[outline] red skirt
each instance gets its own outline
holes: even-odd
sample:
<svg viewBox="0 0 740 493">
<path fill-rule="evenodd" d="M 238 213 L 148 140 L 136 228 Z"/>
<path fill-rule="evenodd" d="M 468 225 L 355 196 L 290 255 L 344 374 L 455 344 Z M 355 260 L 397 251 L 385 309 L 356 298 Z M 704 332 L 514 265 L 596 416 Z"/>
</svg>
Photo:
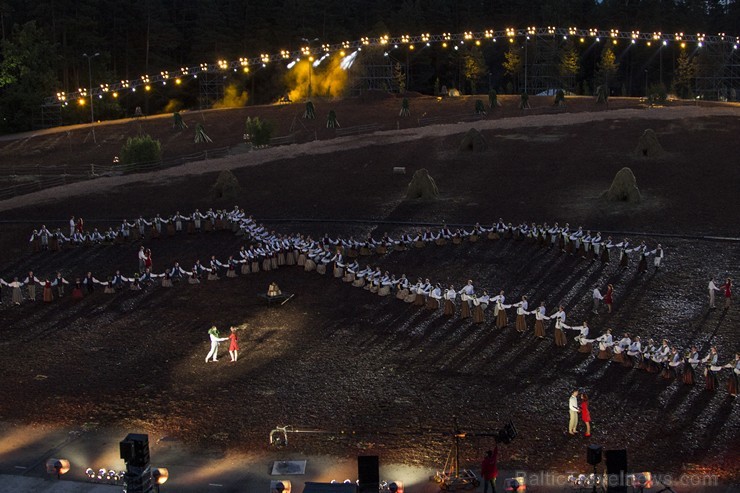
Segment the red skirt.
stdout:
<svg viewBox="0 0 740 493">
<path fill-rule="evenodd" d="M 235 351 L 239 350 L 239 348 L 238 343 L 236 339 L 232 339 L 229 347 L 229 351 Z"/>
</svg>

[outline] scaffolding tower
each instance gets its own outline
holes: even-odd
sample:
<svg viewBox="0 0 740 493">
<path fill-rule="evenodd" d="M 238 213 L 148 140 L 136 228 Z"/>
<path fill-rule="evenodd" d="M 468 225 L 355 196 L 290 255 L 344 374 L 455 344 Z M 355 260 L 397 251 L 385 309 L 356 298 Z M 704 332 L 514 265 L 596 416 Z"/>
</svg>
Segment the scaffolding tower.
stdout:
<svg viewBox="0 0 740 493">
<path fill-rule="evenodd" d="M 199 87 L 199 107 L 201 110 L 211 108 L 215 102 L 223 99 L 224 95 L 224 88 L 226 76 L 221 73 L 206 71 L 198 75 Z"/>
<path fill-rule="evenodd" d="M 527 44 L 524 54 L 527 60 L 527 82 L 526 93 L 534 95 L 545 92 L 554 94 L 555 90 L 562 89 L 567 92 L 575 92 L 575 75 L 560 75 L 560 65 L 561 57 L 566 47 L 559 37 L 537 35 L 533 39 L 525 40 Z"/>
<path fill-rule="evenodd" d="M 356 62 L 350 69 L 349 73 L 350 79 L 349 90 L 349 94 L 353 96 L 357 96 L 367 91 L 399 92 L 398 76 L 395 66 L 398 65 L 405 75 L 408 69 L 405 63 L 402 63 L 390 56 L 367 53 L 363 52 Z"/>
<path fill-rule="evenodd" d="M 40 106 L 39 111 L 34 114 L 33 123 L 33 129 L 43 129 L 60 126 L 62 125 L 62 103 L 57 101 L 53 102 L 46 102 Z"/>
<path fill-rule="evenodd" d="M 694 93 L 698 97 L 709 100 L 732 101 L 740 101 L 740 50 L 735 49 L 732 45 L 723 43 L 705 45 L 697 59 Z"/>
</svg>

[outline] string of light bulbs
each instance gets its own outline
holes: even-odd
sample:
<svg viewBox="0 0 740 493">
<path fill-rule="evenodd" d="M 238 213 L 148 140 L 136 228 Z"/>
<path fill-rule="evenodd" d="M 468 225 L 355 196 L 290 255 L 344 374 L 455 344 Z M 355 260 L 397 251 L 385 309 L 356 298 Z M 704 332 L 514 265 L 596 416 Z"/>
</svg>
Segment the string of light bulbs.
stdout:
<svg viewBox="0 0 740 493">
<path fill-rule="evenodd" d="M 76 91 L 68 93 L 61 91 L 46 100 L 47 104 L 65 103 L 69 101 L 80 100 L 91 96 L 101 98 L 108 93 L 113 99 L 118 98 L 121 91 L 135 92 L 139 87 L 149 92 L 155 84 L 165 86 L 169 83 L 180 85 L 185 78 L 190 77 L 197 79 L 199 74 L 233 72 L 249 73 L 253 67 L 266 67 L 271 63 L 285 62 L 294 64 L 305 58 L 317 66 L 317 62 L 328 54 L 338 53 L 343 57 L 355 55 L 365 47 L 385 47 L 414 50 L 419 46 L 424 47 L 439 44 L 444 48 L 472 43 L 479 46 L 486 42 L 508 41 L 512 43 L 519 38 L 544 37 L 559 37 L 565 40 L 573 39 L 582 43 L 589 39 L 595 42 L 609 42 L 616 44 L 625 40 L 632 44 L 643 43 L 647 46 L 667 46 L 671 43 L 677 43 L 684 49 L 689 42 L 700 48 L 707 44 L 724 44 L 736 51 L 740 45 L 740 36 L 719 33 L 715 34 L 674 32 L 674 33 L 630 31 L 615 29 L 604 29 L 568 27 L 531 27 L 522 28 L 488 29 L 481 31 L 467 31 L 460 33 L 450 33 L 391 36 L 363 37 L 356 40 L 317 46 L 305 45 L 296 50 L 281 50 L 274 54 L 265 53 L 252 57 L 241 57 L 235 60 L 220 59 L 213 63 L 206 62 L 184 66 L 173 70 L 161 70 L 159 74 L 143 75 L 135 79 L 102 84 L 92 88 L 80 88 Z"/>
</svg>

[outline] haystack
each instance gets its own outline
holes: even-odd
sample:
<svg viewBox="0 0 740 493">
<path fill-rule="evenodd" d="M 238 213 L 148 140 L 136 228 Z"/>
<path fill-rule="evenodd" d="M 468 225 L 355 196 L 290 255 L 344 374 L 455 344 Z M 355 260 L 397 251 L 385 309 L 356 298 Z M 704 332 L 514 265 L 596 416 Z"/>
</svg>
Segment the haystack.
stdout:
<svg viewBox="0 0 740 493">
<path fill-rule="evenodd" d="M 407 199 L 416 199 L 420 198 L 426 200 L 437 199 L 439 192 L 435 182 L 426 169 L 423 168 L 416 171 L 413 176 L 411 181 L 408 186 L 407 193 Z"/>
<path fill-rule="evenodd" d="M 467 151 L 482 152 L 488 149 L 488 146 L 486 141 L 482 134 L 475 128 L 471 128 L 471 129 L 467 131 L 459 147 L 459 151 Z"/>
<path fill-rule="evenodd" d="M 660 144 L 655 133 L 652 129 L 646 129 L 640 137 L 638 141 L 638 144 L 634 152 L 638 157 L 658 157 L 664 154 L 664 150 Z"/>
<path fill-rule="evenodd" d="M 223 170 L 218 176 L 216 181 L 210 189 L 212 199 L 218 199 L 233 200 L 237 199 L 241 191 L 241 189 L 238 180 L 230 170 Z"/>
<path fill-rule="evenodd" d="M 641 200 L 641 195 L 636 183 L 636 179 L 631 169 L 626 167 L 618 171 L 614 178 L 610 187 L 607 191 L 603 192 L 601 197 L 608 201 L 615 202 L 639 203 Z"/>
</svg>

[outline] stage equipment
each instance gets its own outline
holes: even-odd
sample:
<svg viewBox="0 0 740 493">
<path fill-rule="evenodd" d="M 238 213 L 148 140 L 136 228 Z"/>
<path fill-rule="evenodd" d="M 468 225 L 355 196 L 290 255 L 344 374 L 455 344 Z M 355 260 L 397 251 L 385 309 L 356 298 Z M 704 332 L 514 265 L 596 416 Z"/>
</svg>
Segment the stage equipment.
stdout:
<svg viewBox="0 0 740 493">
<path fill-rule="evenodd" d="M 127 493 L 151 493 L 153 490 L 148 438 L 147 434 L 129 434 L 124 440 L 120 442 L 120 457 L 126 462 L 126 473 L 124 479 L 124 488 Z"/>
</svg>

